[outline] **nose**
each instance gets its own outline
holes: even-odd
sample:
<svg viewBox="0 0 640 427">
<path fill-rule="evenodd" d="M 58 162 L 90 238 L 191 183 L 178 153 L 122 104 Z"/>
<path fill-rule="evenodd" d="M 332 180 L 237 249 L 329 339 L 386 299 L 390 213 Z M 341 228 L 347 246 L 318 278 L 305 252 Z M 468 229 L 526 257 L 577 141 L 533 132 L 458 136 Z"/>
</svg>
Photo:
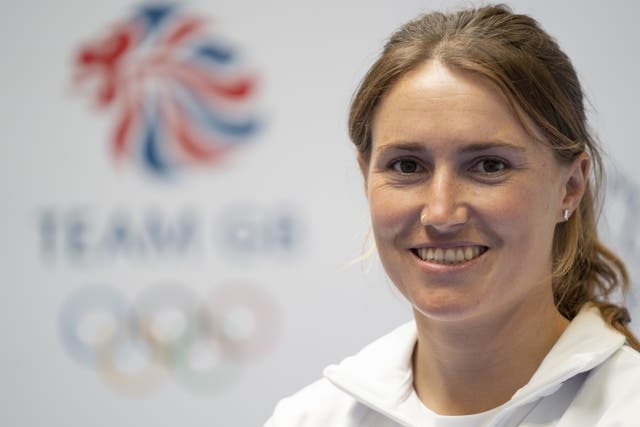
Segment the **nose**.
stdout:
<svg viewBox="0 0 640 427">
<path fill-rule="evenodd" d="M 469 212 L 468 205 L 465 201 L 465 187 L 460 177 L 456 175 L 455 171 L 443 168 L 440 170 L 436 170 L 429 181 L 425 183 L 424 196 L 424 203 L 422 207 L 420 219 L 422 225 L 435 231 L 442 233 L 454 232 L 459 230 L 468 222 L 469 216 Z"/>
</svg>

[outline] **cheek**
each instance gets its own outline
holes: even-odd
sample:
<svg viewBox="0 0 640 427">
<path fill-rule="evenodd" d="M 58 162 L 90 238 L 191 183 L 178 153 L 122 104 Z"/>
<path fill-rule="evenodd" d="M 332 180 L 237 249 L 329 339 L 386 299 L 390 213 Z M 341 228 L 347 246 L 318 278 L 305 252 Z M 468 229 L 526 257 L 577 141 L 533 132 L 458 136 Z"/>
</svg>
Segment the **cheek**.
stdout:
<svg viewBox="0 0 640 427">
<path fill-rule="evenodd" d="M 490 206 L 481 217 L 490 218 L 492 223 L 490 229 L 494 230 L 498 239 L 504 244 L 517 250 L 512 251 L 511 255 L 523 259 L 540 260 L 546 262 L 551 253 L 553 235 L 555 228 L 555 205 L 550 191 L 544 191 L 550 187 L 540 186 L 521 186 L 518 191 L 506 192 L 499 197 L 494 198 L 495 203 Z"/>
<path fill-rule="evenodd" d="M 408 232 L 412 227 L 419 216 L 420 207 L 411 193 L 405 190 L 399 191 L 386 187 L 373 187 L 369 192 L 368 196 L 369 200 L 372 224 L 377 239 L 383 241 L 397 238 Z"/>
</svg>

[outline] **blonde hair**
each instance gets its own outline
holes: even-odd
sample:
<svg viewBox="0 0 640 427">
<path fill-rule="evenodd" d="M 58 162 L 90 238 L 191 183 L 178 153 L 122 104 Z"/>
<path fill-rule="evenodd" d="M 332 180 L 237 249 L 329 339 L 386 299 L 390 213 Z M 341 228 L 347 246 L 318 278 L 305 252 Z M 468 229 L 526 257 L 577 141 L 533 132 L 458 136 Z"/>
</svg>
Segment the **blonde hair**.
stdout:
<svg viewBox="0 0 640 427">
<path fill-rule="evenodd" d="M 353 98 L 349 118 L 349 134 L 363 161 L 368 162 L 371 154 L 371 127 L 377 105 L 390 88 L 403 76 L 427 60 L 436 59 L 448 66 L 477 73 L 489 79 L 500 88 L 516 111 L 525 115 L 543 135 L 543 140 L 562 162 L 570 162 L 586 151 L 592 161 L 592 175 L 580 204 L 569 220 L 556 226 L 553 244 L 553 290 L 555 303 L 560 313 L 571 320 L 585 304 L 590 303 L 598 307 L 606 322 L 625 335 L 630 345 L 640 351 L 640 343 L 627 327 L 630 320 L 627 309 L 612 302 L 617 292 L 625 293 L 630 285 L 624 263 L 597 238 L 597 217 L 603 172 L 600 148 L 588 128 L 581 85 L 569 58 L 532 17 L 513 13 L 506 5 L 496 5 L 473 9 L 467 9 L 448 14 L 436 12 L 423 15 L 405 24 L 391 36 L 381 55 L 368 71 Z"/>
</svg>

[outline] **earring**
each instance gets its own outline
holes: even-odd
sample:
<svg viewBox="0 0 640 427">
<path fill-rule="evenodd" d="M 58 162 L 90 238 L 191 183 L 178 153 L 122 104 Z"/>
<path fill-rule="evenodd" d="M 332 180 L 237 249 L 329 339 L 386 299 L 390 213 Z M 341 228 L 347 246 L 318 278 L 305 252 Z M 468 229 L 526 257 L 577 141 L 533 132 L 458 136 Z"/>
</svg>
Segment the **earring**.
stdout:
<svg viewBox="0 0 640 427">
<path fill-rule="evenodd" d="M 563 214 L 564 222 L 566 222 L 568 221 L 570 217 L 570 213 L 569 209 L 564 209 Z"/>
</svg>

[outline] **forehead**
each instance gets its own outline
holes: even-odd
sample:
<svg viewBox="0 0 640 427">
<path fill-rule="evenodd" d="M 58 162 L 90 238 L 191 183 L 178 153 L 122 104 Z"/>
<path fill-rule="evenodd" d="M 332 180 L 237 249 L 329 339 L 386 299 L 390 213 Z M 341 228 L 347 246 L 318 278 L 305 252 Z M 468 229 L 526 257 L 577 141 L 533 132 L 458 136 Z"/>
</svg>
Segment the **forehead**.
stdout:
<svg viewBox="0 0 640 427">
<path fill-rule="evenodd" d="M 437 61 L 429 61 L 404 76 L 388 91 L 379 104 L 374 117 L 372 129 L 373 151 L 388 143 L 400 142 L 435 143 L 441 141 L 463 143 L 479 143 L 489 141 L 507 141 L 525 148 L 539 150 L 544 148 L 525 128 L 504 94 L 488 79 L 477 74 L 448 67 Z"/>
</svg>

